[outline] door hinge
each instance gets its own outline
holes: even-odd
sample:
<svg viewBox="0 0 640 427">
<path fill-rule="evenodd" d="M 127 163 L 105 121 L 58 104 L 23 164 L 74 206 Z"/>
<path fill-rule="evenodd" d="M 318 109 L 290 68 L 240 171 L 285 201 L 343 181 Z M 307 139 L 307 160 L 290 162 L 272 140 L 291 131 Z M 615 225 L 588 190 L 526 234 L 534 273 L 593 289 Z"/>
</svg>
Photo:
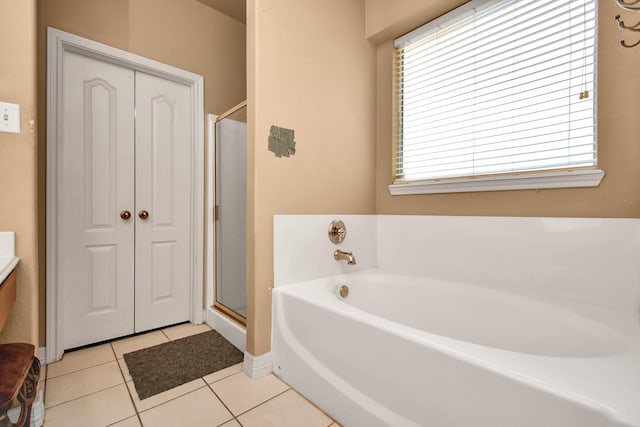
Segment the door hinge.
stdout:
<svg viewBox="0 0 640 427">
<path fill-rule="evenodd" d="M 218 205 L 214 205 L 214 221 L 218 221 L 219 219 L 219 207 Z"/>
</svg>

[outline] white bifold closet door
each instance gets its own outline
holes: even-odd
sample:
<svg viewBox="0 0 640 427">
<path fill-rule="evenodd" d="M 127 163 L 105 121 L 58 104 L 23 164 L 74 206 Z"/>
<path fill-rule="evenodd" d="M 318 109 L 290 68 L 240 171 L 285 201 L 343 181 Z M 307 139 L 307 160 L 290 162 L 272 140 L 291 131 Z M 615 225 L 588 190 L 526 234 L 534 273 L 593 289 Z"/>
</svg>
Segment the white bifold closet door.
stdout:
<svg viewBox="0 0 640 427">
<path fill-rule="evenodd" d="M 190 206 L 190 167 L 191 113 L 190 92 L 186 86 L 142 73 L 136 73 L 136 208 L 138 216 L 142 211 L 149 211 L 149 216 L 145 221 L 136 216 L 135 272 L 135 331 L 139 332 L 187 320 L 190 316 L 189 261 L 192 255 L 189 240 L 191 211 Z"/>
<path fill-rule="evenodd" d="M 183 85 L 68 51 L 64 53 L 64 69 L 61 88 L 63 113 L 58 156 L 62 159 L 62 172 L 58 189 L 61 206 L 58 219 L 60 232 L 58 252 L 62 301 L 57 302 L 60 313 L 63 350 L 189 320 L 190 308 L 189 267 L 191 256 L 188 238 L 190 230 L 190 141 L 192 117 L 189 88 Z"/>
</svg>

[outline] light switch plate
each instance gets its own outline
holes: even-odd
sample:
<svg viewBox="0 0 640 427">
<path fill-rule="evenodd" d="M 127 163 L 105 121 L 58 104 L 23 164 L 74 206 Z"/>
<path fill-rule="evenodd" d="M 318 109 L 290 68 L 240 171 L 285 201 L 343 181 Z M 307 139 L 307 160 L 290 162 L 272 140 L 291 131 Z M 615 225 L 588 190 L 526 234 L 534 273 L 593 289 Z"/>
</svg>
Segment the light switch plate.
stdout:
<svg viewBox="0 0 640 427">
<path fill-rule="evenodd" d="M 19 104 L 0 102 L 0 132 L 14 133 L 19 134 L 20 132 L 20 108 Z"/>
</svg>

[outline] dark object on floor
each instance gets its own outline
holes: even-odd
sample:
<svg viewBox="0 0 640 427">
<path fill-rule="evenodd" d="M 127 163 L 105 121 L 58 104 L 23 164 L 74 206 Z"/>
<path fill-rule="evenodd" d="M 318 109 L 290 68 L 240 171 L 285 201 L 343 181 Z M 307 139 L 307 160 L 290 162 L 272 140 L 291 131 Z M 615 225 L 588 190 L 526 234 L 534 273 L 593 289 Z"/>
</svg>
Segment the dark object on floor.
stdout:
<svg viewBox="0 0 640 427">
<path fill-rule="evenodd" d="M 40 361 L 34 354 L 36 349 L 33 345 L 24 343 L 0 344 L 0 418 L 17 403 L 22 407 L 18 421 L 14 426 L 30 426 L 31 406 L 35 399 L 37 394 L 37 386 L 40 373 Z"/>
<path fill-rule="evenodd" d="M 135 386 L 138 395 L 141 400 L 238 363 L 243 362 L 243 354 L 216 331 L 212 330 L 130 353 L 124 354 L 124 358 Z"/>
</svg>

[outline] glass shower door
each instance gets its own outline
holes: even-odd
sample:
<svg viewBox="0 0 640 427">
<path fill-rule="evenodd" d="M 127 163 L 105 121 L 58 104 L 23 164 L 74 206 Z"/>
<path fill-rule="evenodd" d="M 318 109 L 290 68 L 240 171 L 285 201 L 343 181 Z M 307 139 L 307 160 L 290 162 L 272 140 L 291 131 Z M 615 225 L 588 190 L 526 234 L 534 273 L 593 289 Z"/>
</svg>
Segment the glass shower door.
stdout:
<svg viewBox="0 0 640 427">
<path fill-rule="evenodd" d="M 216 195 L 216 296 L 214 306 L 241 323 L 246 324 L 246 105 L 215 123 Z"/>
</svg>

